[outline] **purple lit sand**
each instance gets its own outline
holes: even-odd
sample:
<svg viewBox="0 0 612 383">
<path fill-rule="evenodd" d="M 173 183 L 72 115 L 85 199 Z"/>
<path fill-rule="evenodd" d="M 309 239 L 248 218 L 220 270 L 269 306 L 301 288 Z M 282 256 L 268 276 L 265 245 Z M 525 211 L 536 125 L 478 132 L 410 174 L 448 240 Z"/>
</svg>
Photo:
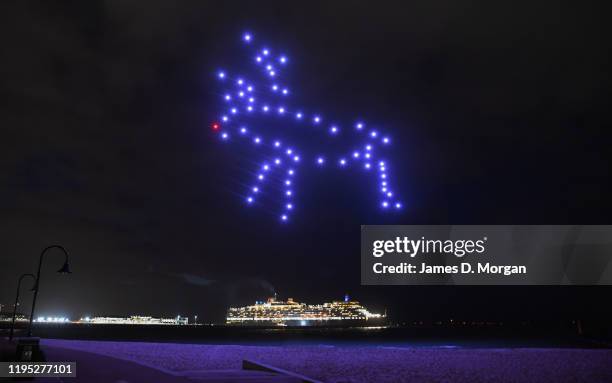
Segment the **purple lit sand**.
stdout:
<svg viewBox="0 0 612 383">
<path fill-rule="evenodd" d="M 598 349 L 535 349 L 531 348 L 499 349 L 431 348 L 317 345 L 287 346 L 200 345 L 192 344 L 54 340 L 44 340 L 43 345 L 86 351 L 132 361 L 151 367 L 182 374 L 194 371 L 240 369 L 242 359 L 248 359 L 265 363 L 327 382 L 549 382 L 612 382 L 612 350 Z"/>
</svg>

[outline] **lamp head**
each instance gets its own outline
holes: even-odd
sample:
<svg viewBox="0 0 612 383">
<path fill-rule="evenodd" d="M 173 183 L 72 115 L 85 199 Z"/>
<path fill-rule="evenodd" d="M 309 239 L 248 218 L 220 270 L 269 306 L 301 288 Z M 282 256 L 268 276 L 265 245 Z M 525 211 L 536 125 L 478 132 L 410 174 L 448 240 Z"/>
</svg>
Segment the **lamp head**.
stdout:
<svg viewBox="0 0 612 383">
<path fill-rule="evenodd" d="M 70 274 L 72 273 L 70 269 L 68 261 L 65 261 L 65 263 L 63 265 L 57 272 L 61 274 Z"/>
</svg>

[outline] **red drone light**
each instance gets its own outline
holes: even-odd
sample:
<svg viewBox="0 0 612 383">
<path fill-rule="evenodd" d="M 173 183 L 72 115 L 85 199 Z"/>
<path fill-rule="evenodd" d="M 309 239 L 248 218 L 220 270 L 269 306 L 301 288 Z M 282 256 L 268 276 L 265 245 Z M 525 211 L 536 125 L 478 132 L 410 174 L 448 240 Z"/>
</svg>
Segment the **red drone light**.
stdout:
<svg viewBox="0 0 612 383">
<path fill-rule="evenodd" d="M 219 123 L 217 122 L 213 122 L 215 123 L 212 123 L 211 127 L 213 131 L 219 131 L 221 127 Z"/>
</svg>

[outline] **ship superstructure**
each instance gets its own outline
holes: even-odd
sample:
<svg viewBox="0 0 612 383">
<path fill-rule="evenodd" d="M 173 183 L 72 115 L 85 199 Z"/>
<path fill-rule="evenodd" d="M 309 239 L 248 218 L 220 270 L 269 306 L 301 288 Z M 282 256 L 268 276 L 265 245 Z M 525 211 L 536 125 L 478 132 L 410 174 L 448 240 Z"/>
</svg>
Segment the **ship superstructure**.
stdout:
<svg viewBox="0 0 612 383">
<path fill-rule="evenodd" d="M 296 302 L 291 297 L 284 301 L 272 297 L 265 301 L 258 301 L 253 305 L 242 307 L 230 307 L 226 319 L 227 324 L 252 326 L 263 325 L 297 326 L 340 325 L 378 325 L 384 322 L 385 315 L 370 312 L 358 302 L 352 300 L 346 295 L 344 300 L 327 303 L 310 305 L 305 303 Z"/>
</svg>

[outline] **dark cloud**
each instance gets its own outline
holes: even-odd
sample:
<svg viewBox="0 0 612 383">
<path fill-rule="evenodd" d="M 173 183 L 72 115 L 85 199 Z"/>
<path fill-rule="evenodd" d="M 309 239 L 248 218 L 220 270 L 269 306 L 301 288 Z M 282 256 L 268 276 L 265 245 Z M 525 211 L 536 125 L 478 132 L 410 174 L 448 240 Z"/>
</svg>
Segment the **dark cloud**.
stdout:
<svg viewBox="0 0 612 383">
<path fill-rule="evenodd" d="M 170 275 L 177 277 L 181 279 L 186 283 L 191 284 L 197 286 L 208 286 L 216 282 L 214 281 L 200 276 L 187 273 L 175 273 Z"/>
</svg>

